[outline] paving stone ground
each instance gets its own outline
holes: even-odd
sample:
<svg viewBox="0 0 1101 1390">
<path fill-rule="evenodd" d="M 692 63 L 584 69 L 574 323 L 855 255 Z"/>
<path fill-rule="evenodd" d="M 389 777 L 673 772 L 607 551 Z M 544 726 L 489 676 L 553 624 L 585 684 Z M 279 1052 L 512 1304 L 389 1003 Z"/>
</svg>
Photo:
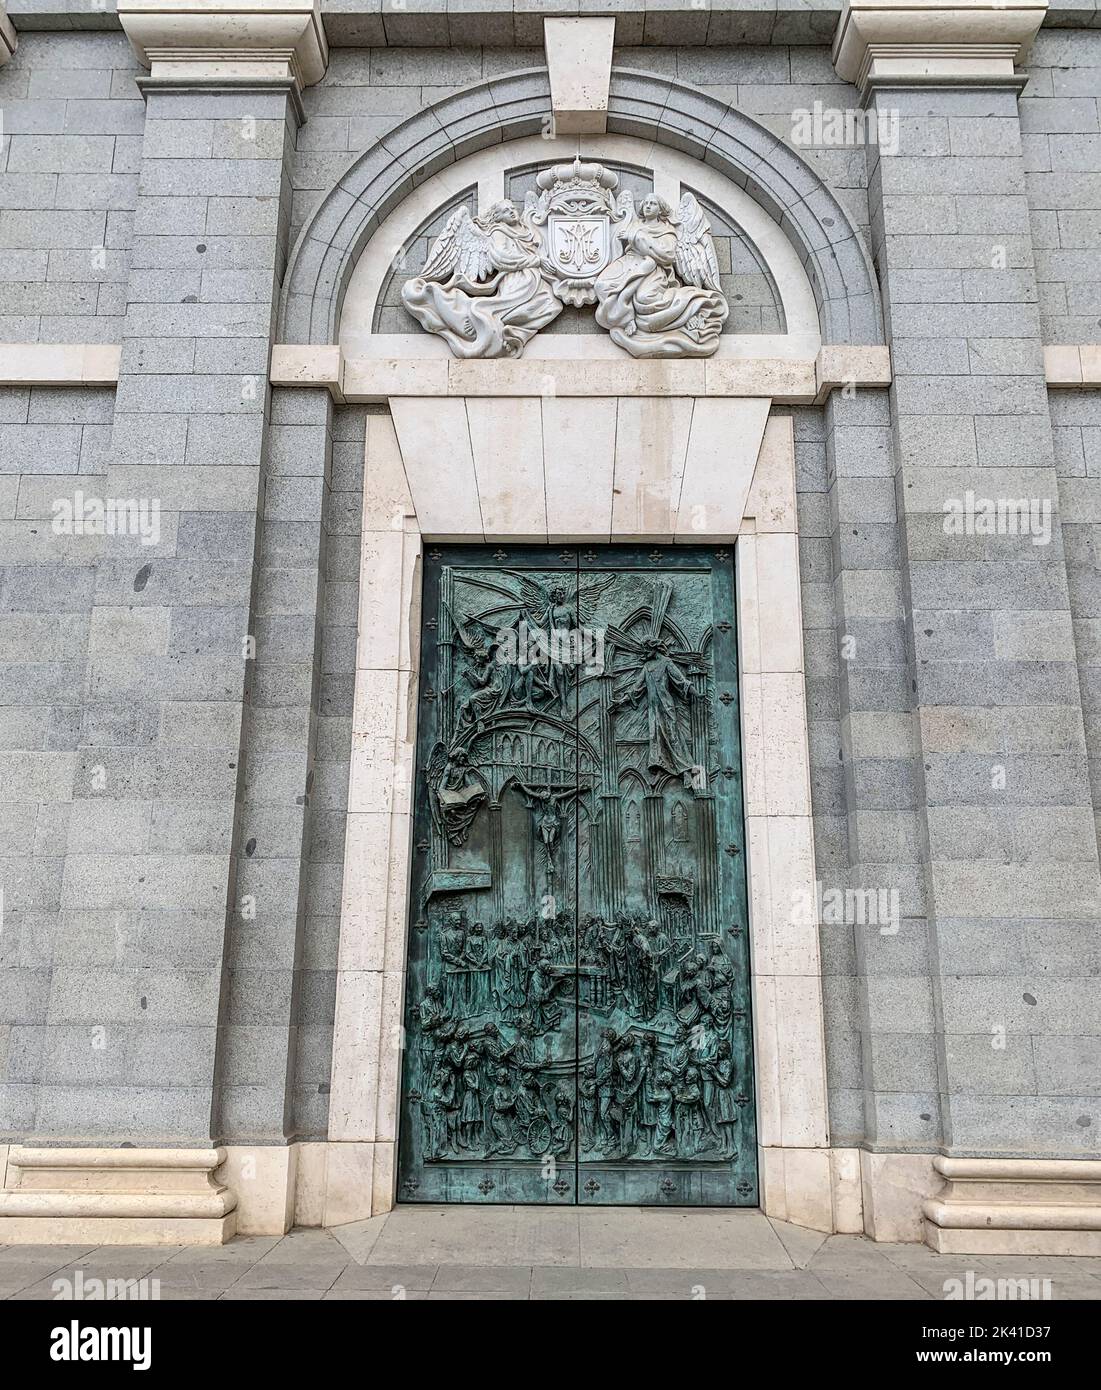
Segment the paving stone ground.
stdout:
<svg viewBox="0 0 1101 1390">
<path fill-rule="evenodd" d="M 38 1300 L 63 1298 L 81 1270 L 84 1280 L 157 1280 L 162 1300 L 367 1300 L 414 1299 L 581 1300 L 684 1299 L 936 1300 L 945 1298 L 947 1280 L 967 1278 L 1050 1280 L 1053 1300 L 1101 1299 L 1101 1258 L 939 1256 L 923 1245 L 875 1243 L 858 1236 L 829 1236 L 745 1211 L 656 1211 L 640 1209 L 545 1210 L 527 1207 L 468 1208 L 402 1207 L 385 1216 L 328 1230 L 297 1229 L 282 1237 L 241 1237 L 219 1248 L 140 1247 L 0 1246 L 0 1299 Z"/>
</svg>

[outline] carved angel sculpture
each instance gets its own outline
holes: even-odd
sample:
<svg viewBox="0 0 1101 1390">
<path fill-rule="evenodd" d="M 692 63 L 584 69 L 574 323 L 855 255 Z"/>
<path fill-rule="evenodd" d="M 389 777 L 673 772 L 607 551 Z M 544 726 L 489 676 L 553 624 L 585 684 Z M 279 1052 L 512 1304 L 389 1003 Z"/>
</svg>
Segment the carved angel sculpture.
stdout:
<svg viewBox="0 0 1101 1390">
<path fill-rule="evenodd" d="M 483 778 L 469 766 L 467 752 L 459 747 L 449 751 L 444 743 L 438 742 L 432 751 L 426 776 L 431 795 L 430 803 L 436 828 L 454 845 L 460 846 L 465 843 L 476 815 L 487 794 Z"/>
<path fill-rule="evenodd" d="M 623 223 L 615 235 L 622 250 L 596 281 L 597 320 L 617 344 L 637 358 L 707 356 L 714 352 L 730 308 L 719 288 L 718 268 L 708 222 L 693 193 L 685 192 L 674 217 L 669 204 L 655 194 L 647 194 L 635 214 L 632 194 L 626 190 L 616 203 Z"/>
<path fill-rule="evenodd" d="M 600 575 L 568 585 L 559 581 L 547 588 L 531 576 L 518 571 L 506 571 L 518 582 L 520 614 L 530 627 L 548 638 L 546 666 L 526 673 L 528 707 L 534 694 L 543 694 L 564 712 L 573 680 L 570 664 L 589 660 L 592 654 L 585 649 L 585 633 L 591 623 L 599 595 L 616 581 L 617 574 Z"/>
<path fill-rule="evenodd" d="M 403 304 L 425 329 L 444 338 L 454 354 L 463 358 L 517 356 L 527 341 L 561 312 L 563 305 L 553 296 L 540 270 L 542 243 L 538 232 L 524 224 L 510 200 L 495 202 L 484 217 L 473 218 L 465 205 L 452 214 L 419 275 L 407 281 L 402 290 Z"/>
</svg>

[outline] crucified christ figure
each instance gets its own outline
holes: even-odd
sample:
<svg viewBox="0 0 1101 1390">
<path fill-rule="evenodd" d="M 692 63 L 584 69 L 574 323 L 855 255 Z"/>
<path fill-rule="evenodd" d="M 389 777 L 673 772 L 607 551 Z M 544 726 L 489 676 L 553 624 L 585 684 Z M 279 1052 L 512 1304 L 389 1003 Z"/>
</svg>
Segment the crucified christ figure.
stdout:
<svg viewBox="0 0 1101 1390">
<path fill-rule="evenodd" d="M 555 872 L 554 857 L 559 843 L 565 803 L 585 789 L 573 787 L 557 790 L 547 785 L 531 786 L 518 780 L 515 784 L 526 805 L 532 813 L 534 830 L 537 834 L 541 843 L 545 868 L 548 878 L 553 878 Z"/>
</svg>

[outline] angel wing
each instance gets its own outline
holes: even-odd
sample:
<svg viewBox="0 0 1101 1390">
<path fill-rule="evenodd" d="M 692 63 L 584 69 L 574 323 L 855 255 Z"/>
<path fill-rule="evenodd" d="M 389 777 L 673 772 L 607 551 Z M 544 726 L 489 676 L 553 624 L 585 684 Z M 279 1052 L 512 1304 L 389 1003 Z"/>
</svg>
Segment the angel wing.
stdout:
<svg viewBox="0 0 1101 1390">
<path fill-rule="evenodd" d="M 548 194 L 545 190 L 538 194 L 530 188 L 525 194 L 524 203 L 523 222 L 529 226 L 534 224 L 539 225 L 546 221 L 547 208 L 549 199 Z"/>
<path fill-rule="evenodd" d="M 718 266 L 708 222 L 694 194 L 685 191 L 680 202 L 677 215 L 677 244 L 675 256 L 676 270 L 685 284 L 718 291 L 720 287 Z"/>
<path fill-rule="evenodd" d="M 590 624 L 595 612 L 597 602 L 601 594 L 615 583 L 619 576 L 615 572 L 602 576 L 597 576 L 581 583 L 577 586 L 576 595 L 579 620 L 579 625 L 586 626 Z"/>
<path fill-rule="evenodd" d="M 480 653 L 484 648 L 486 639 L 494 636 L 497 630 L 477 616 L 455 611 L 447 601 L 443 599 L 443 605 L 446 609 L 451 620 L 453 632 L 464 649 L 469 653 Z"/>
<path fill-rule="evenodd" d="M 518 604 L 531 613 L 541 615 L 550 607 L 550 596 L 545 587 L 523 573 L 511 570 L 503 571 L 518 582 L 519 596 Z"/>
<path fill-rule="evenodd" d="M 426 782 L 432 794 L 428 798 L 434 823 L 438 831 L 442 832 L 443 826 L 437 793 L 448 761 L 447 746 L 441 741 L 437 741 L 432 750 L 426 772 Z"/>
<path fill-rule="evenodd" d="M 615 219 L 621 223 L 626 223 L 635 219 L 636 215 L 633 191 L 625 187 L 615 201 Z"/>
<path fill-rule="evenodd" d="M 432 248 L 420 275 L 422 279 L 442 283 L 457 275 L 471 282 L 484 281 L 495 269 L 490 238 L 471 216 L 469 208 L 463 205 L 453 213 Z"/>
<path fill-rule="evenodd" d="M 637 217 L 633 192 L 629 189 L 623 189 L 614 202 L 614 211 L 611 230 L 616 245 L 622 248 L 631 229 L 637 223 Z"/>
</svg>

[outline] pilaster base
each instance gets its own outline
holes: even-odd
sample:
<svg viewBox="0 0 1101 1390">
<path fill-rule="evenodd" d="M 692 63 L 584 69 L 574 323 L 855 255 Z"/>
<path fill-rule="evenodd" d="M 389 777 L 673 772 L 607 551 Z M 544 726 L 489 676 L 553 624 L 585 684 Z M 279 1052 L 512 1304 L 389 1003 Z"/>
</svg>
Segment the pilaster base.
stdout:
<svg viewBox="0 0 1101 1390">
<path fill-rule="evenodd" d="M 236 1233 L 236 1195 L 213 1178 L 214 1171 L 225 1159 L 224 1149 L 112 1149 L 26 1148 L 13 1145 L 8 1151 L 4 1184 L 0 1194 L 0 1242 L 30 1244 L 215 1245 L 224 1243 Z"/>
<path fill-rule="evenodd" d="M 1101 1161 L 964 1158 L 935 1158 L 934 1170 L 946 1182 L 943 1190 L 922 1203 L 925 1242 L 933 1249 L 945 1253 L 1062 1256 L 1101 1255 Z"/>
</svg>

